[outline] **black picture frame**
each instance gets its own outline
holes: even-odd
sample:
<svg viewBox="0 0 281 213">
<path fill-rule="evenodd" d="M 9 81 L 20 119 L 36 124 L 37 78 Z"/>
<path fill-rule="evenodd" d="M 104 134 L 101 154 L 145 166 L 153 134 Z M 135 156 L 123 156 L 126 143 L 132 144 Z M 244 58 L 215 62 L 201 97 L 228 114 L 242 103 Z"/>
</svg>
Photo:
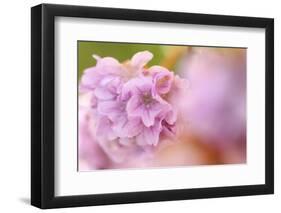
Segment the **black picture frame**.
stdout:
<svg viewBox="0 0 281 213">
<path fill-rule="evenodd" d="M 200 14 L 156 11 L 119 9 L 95 7 L 42 4 L 31 8 L 31 204 L 42 209 L 51 208 L 114 204 L 191 199 L 254 195 L 274 193 L 274 78 L 274 20 L 270 18 L 264 18 L 233 16 Z M 257 28 L 264 28 L 266 33 L 265 64 L 266 105 L 265 168 L 265 184 L 257 185 L 233 186 L 187 189 L 122 193 L 62 196 L 57 197 L 54 195 L 55 183 L 55 167 L 54 163 L 55 139 L 55 84 L 54 65 L 55 56 L 54 52 L 55 48 L 54 39 L 54 21 L 57 16 L 70 17 L 93 18 L 120 20 L 124 20 L 154 22 L 191 24 L 244 27 Z"/>
</svg>

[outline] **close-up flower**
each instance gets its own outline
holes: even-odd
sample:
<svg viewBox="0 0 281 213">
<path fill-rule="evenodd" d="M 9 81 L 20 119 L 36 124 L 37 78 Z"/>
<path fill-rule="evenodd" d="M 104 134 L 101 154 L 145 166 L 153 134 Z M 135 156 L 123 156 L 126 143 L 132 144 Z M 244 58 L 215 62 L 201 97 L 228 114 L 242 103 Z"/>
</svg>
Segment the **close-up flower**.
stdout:
<svg viewBox="0 0 281 213">
<path fill-rule="evenodd" d="M 119 164 L 128 160 L 133 156 L 136 158 L 146 155 L 150 157 L 152 152 L 156 149 L 159 143 L 166 138 L 172 137 L 176 135 L 177 109 L 176 103 L 170 100 L 169 96 L 176 92 L 173 87 L 175 76 L 173 72 L 161 66 L 153 66 L 147 69 L 146 65 L 153 57 L 152 53 L 146 51 L 135 53 L 131 60 L 120 63 L 115 59 L 110 57 L 101 57 L 94 55 L 98 63 L 94 66 L 86 69 L 80 80 L 79 89 L 79 98 L 87 97 L 88 103 L 84 106 L 79 106 L 81 117 L 86 112 L 90 121 L 85 125 L 85 117 L 81 122 L 79 130 L 79 134 L 84 135 L 85 128 L 87 128 L 88 133 L 99 150 L 99 154 L 112 165 Z M 87 154 L 81 147 L 80 157 L 82 158 Z M 80 137 L 80 145 L 83 146 L 85 137 Z"/>
</svg>

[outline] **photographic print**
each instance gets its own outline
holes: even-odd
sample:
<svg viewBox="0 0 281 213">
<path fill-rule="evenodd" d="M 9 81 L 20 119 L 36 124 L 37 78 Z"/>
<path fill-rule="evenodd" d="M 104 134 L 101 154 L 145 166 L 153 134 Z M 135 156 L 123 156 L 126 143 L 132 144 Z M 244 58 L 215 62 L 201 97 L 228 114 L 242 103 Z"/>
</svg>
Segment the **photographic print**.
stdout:
<svg viewBox="0 0 281 213">
<path fill-rule="evenodd" d="M 126 43 L 91 41 L 77 41 L 78 81 L 78 171 L 91 171 L 103 169 L 123 169 L 158 168 L 187 166 L 237 164 L 246 164 L 246 159 L 246 67 L 247 48 L 239 47 L 219 47 L 155 44 Z"/>
<path fill-rule="evenodd" d="M 274 19 L 269 18 L 203 14 L 175 12 L 49 4 L 41 4 L 31 8 L 31 204 L 42 209 L 54 208 L 179 200 L 269 194 L 274 193 Z"/>
</svg>

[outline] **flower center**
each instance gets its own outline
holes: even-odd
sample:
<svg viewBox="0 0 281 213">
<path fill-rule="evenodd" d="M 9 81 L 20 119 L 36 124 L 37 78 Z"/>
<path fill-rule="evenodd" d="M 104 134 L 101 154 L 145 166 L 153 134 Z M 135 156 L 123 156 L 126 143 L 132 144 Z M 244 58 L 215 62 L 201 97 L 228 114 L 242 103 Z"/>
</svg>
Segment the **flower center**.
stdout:
<svg viewBox="0 0 281 213">
<path fill-rule="evenodd" d="M 144 104 L 144 105 L 149 106 L 154 100 L 151 95 L 152 94 L 150 94 L 146 92 L 146 94 L 145 92 L 142 96 L 142 100 Z"/>
</svg>

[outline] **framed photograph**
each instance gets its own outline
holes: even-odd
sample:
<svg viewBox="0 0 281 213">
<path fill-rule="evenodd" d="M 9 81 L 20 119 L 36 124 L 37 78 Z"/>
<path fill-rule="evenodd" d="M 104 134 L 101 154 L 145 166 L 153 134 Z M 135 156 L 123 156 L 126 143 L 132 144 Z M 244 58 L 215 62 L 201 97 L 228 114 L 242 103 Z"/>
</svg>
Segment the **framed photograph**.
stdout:
<svg viewBox="0 0 281 213">
<path fill-rule="evenodd" d="M 108 8 L 43 4 L 31 8 L 31 91 L 32 132 L 31 149 L 31 204 L 40 208 L 52 208 L 190 199 L 267 194 L 273 194 L 274 187 L 274 20 L 269 18 L 247 17 Z"/>
</svg>

